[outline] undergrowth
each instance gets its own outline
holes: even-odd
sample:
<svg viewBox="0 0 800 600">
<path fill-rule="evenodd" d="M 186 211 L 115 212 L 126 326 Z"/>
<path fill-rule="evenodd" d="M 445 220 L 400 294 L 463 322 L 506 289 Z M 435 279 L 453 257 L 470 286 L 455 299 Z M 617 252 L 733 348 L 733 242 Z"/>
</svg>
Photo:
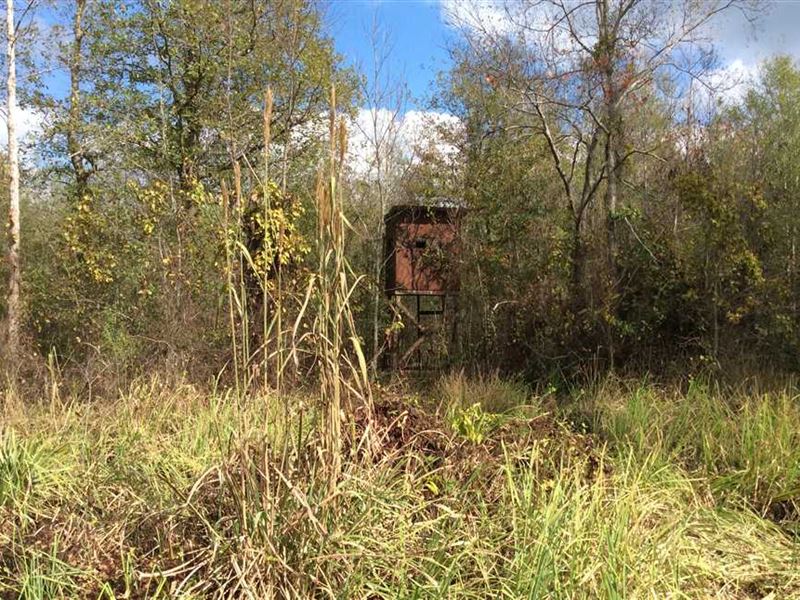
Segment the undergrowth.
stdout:
<svg viewBox="0 0 800 600">
<path fill-rule="evenodd" d="M 87 403 L 54 397 L 41 402 L 5 397 L 0 434 L 0 596 L 7 598 L 644 598 L 783 598 L 800 597 L 800 543 L 797 537 L 800 416 L 793 391 L 747 395 L 694 383 L 682 392 L 635 382 L 610 382 L 556 405 L 520 383 L 489 377 L 476 381 L 458 375 L 445 379 L 415 406 L 399 397 L 376 398 L 375 452 L 363 453 L 357 443 L 344 448 L 343 471 L 333 492 L 313 461 L 315 413 L 292 408 L 288 430 L 275 431 L 270 406 L 285 406 L 275 398 L 254 397 L 246 400 L 153 381 L 140 383 L 116 400 Z M 355 440 L 363 434 L 364 423 L 356 420 Z M 298 397 L 286 405 L 302 407 Z"/>
</svg>

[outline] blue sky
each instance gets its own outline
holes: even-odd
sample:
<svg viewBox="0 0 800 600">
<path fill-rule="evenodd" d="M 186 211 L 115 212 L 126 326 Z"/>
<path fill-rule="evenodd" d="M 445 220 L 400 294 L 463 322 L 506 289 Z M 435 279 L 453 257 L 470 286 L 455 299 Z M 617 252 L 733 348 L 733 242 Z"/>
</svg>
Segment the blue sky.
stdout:
<svg viewBox="0 0 800 600">
<path fill-rule="evenodd" d="M 336 42 L 337 49 L 351 65 L 368 65 L 371 53 L 368 32 L 373 19 L 377 17 L 394 40 L 394 49 L 391 63 L 395 74 L 405 75 L 410 90 L 417 101 L 417 106 L 424 107 L 425 97 L 432 92 L 436 74 L 448 67 L 447 41 L 453 33 L 443 18 L 442 0 L 329 0 L 331 32 Z M 762 0 L 759 5 L 762 11 L 755 28 L 738 11 L 731 11 L 718 20 L 714 27 L 722 67 L 731 66 L 736 74 L 753 75 L 761 61 L 777 53 L 785 53 L 800 58 L 800 36 L 796 33 L 800 24 L 800 0 Z M 452 7 L 471 0 L 450 0 Z M 492 6 L 492 0 L 477 0 L 486 7 Z"/>
<path fill-rule="evenodd" d="M 371 58 L 370 29 L 375 18 L 388 33 L 393 45 L 390 66 L 394 76 L 405 79 L 410 91 L 419 105 L 424 105 L 424 98 L 431 93 L 436 74 L 447 68 L 449 63 L 446 45 L 450 32 L 442 17 L 441 4 L 435 0 L 330 0 L 330 24 L 337 48 L 349 65 L 369 67 Z"/>
<path fill-rule="evenodd" d="M 431 86 L 438 72 L 446 69 L 449 63 L 446 44 L 450 31 L 444 21 L 439 0 L 328 0 L 328 23 L 338 51 L 348 65 L 368 67 L 371 56 L 371 50 L 369 34 L 373 21 L 377 19 L 383 29 L 388 33 L 393 45 L 390 68 L 396 77 L 405 80 L 414 98 L 421 100 L 432 91 Z M 66 92 L 66 76 L 59 72 L 49 83 L 50 91 Z M 56 21 L 53 9 L 45 5 L 36 15 L 46 23 Z"/>
<path fill-rule="evenodd" d="M 394 77 L 406 81 L 415 101 L 410 104 L 409 109 L 424 109 L 438 73 L 449 68 L 447 44 L 454 32 L 444 19 L 443 6 L 446 2 L 457 9 L 464 3 L 475 0 L 328 0 L 330 34 L 334 37 L 337 50 L 343 55 L 346 64 L 368 68 L 371 55 L 369 32 L 373 19 L 377 18 L 394 42 L 390 65 Z M 732 75 L 752 76 L 762 60 L 777 53 L 785 53 L 800 58 L 800 36 L 796 33 L 800 24 L 800 0 L 761 1 L 761 7 L 768 9 L 762 15 L 756 28 L 751 27 L 738 12 L 730 12 L 716 23 L 716 35 L 722 66 L 730 66 Z M 65 89 L 63 74 L 55 74 L 49 82 L 51 89 Z M 33 127 L 38 117 L 31 113 L 22 116 L 23 125 L 29 121 Z M 491 9 L 494 0 L 476 0 L 486 8 Z M 47 22 L 49 9 L 38 16 Z M 0 131 L 0 145 L 4 139 L 4 126 Z"/>
<path fill-rule="evenodd" d="M 449 67 L 447 44 L 454 32 L 445 22 L 443 4 L 448 1 L 452 7 L 477 2 L 487 8 L 493 4 L 493 0 L 327 0 L 328 23 L 337 48 L 349 65 L 368 68 L 371 57 L 369 32 L 374 19 L 378 20 L 393 42 L 390 67 L 395 77 L 406 81 L 418 107 L 425 106 L 425 98 L 432 92 L 436 74 Z M 800 58 L 800 36 L 796 33 L 800 24 L 800 0 L 761 0 L 760 7 L 765 8 L 755 29 L 736 11 L 729 11 L 715 25 L 718 47 L 723 65 L 739 64 L 752 73 L 762 60 L 776 53 L 786 53 Z M 38 17 L 46 22 L 52 19 L 52 9 L 46 6 L 39 11 Z M 59 74 L 50 83 L 51 88 L 65 88 L 64 77 Z"/>
</svg>

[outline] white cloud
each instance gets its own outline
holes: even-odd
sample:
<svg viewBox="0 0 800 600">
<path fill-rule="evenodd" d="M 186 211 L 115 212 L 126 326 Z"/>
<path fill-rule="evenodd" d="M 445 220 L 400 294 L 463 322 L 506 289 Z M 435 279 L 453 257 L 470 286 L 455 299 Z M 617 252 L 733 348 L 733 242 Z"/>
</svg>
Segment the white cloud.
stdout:
<svg viewBox="0 0 800 600">
<path fill-rule="evenodd" d="M 708 83 L 716 97 L 727 103 L 735 103 L 741 101 L 749 88 L 753 85 L 758 74 L 758 66 L 754 64 L 748 64 L 739 58 L 723 67 L 711 72 L 708 78 Z"/>
<path fill-rule="evenodd" d="M 16 118 L 17 134 L 18 140 L 23 143 L 30 143 L 34 141 L 36 136 L 42 132 L 44 121 L 44 114 L 33 109 L 17 106 L 13 112 Z M 2 115 L 2 125 L 0 128 L 0 145 L 6 147 L 8 138 L 7 131 L 7 122 L 5 110 Z"/>
<path fill-rule="evenodd" d="M 529 55 L 549 74 L 579 68 L 585 58 L 585 48 L 592 48 L 596 42 L 594 6 L 590 4 L 569 3 L 571 28 L 565 22 L 557 3 L 511 0 L 439 0 L 444 22 L 449 26 L 464 29 L 479 43 L 490 43 L 499 34 L 512 34 L 522 36 L 529 48 Z M 707 27 L 707 32 L 715 41 L 724 66 L 713 70 L 692 84 L 692 102 L 700 107 L 708 107 L 719 102 L 730 104 L 740 102 L 757 77 L 760 61 L 777 51 L 800 56 L 800 37 L 788 35 L 800 17 L 800 2 L 790 2 L 761 7 L 759 26 L 754 29 L 749 18 L 755 15 L 755 9 L 727 11 Z M 677 28 L 683 15 L 678 8 L 667 3 L 661 16 L 665 31 L 669 31 L 672 22 Z M 581 43 L 574 39 L 576 31 Z"/>
<path fill-rule="evenodd" d="M 348 168 L 353 175 L 359 178 L 366 178 L 374 168 L 376 149 L 378 145 L 382 157 L 388 157 L 394 153 L 403 154 L 404 141 L 402 133 L 402 119 L 392 110 L 385 108 L 372 109 L 360 108 L 355 118 L 348 126 L 349 133 L 347 159 Z"/>
<path fill-rule="evenodd" d="M 579 66 L 586 58 L 586 49 L 594 46 L 597 38 L 594 24 L 595 8 L 591 4 L 577 3 L 566 9 L 555 3 L 541 2 L 520 2 L 516 0 L 440 0 L 442 19 L 448 26 L 468 32 L 474 43 L 489 46 L 494 45 L 505 36 L 511 36 L 527 45 L 531 59 L 550 72 L 571 71 Z M 564 19 L 564 9 L 569 11 L 570 19 Z"/>
<path fill-rule="evenodd" d="M 375 109 L 362 108 L 349 128 L 350 132 L 348 147 L 348 167 L 354 176 L 360 178 L 369 178 L 374 176 L 376 142 L 377 138 L 382 157 L 392 160 L 403 159 L 413 162 L 417 160 L 421 152 L 433 150 L 443 157 L 453 159 L 458 150 L 449 138 L 453 132 L 457 132 L 461 125 L 459 119 L 453 115 L 444 112 L 411 110 L 402 115 L 398 115 L 386 108 Z"/>
<path fill-rule="evenodd" d="M 354 117 L 346 122 L 347 135 L 346 168 L 350 176 L 364 180 L 373 179 L 377 174 L 376 164 L 375 139 L 379 140 L 382 169 L 402 169 L 404 164 L 417 162 L 422 153 L 431 151 L 448 160 L 454 160 L 459 150 L 452 141 L 452 136 L 461 130 L 461 121 L 452 114 L 436 111 L 412 110 L 399 114 L 387 108 L 370 109 L 361 107 Z M 311 144 L 326 143 L 329 138 L 329 113 L 320 113 L 318 118 L 307 122 L 293 130 L 292 147 L 299 148 Z M 280 148 L 275 144 L 272 151 L 280 157 Z"/>
<path fill-rule="evenodd" d="M 792 1 L 776 1 L 754 4 L 742 10 L 729 10 L 715 23 L 714 34 L 720 54 L 727 63 L 731 64 L 742 57 L 747 57 L 747 64 L 755 65 L 776 54 L 786 54 L 800 58 L 800 38 L 797 34 L 797 25 L 800 20 L 800 3 Z"/>
<path fill-rule="evenodd" d="M 489 33 L 507 33 L 513 29 L 513 23 L 504 8 L 502 2 L 494 0 L 440 0 L 442 18 L 445 23 L 452 27 L 469 29 L 475 31 L 483 31 Z"/>
<path fill-rule="evenodd" d="M 759 66 L 754 63 L 748 63 L 740 59 L 736 59 L 727 64 L 709 72 L 698 81 L 692 82 L 692 102 L 698 115 L 706 113 L 713 113 L 713 105 L 718 104 L 732 105 L 742 101 L 745 95 L 755 82 L 759 72 Z"/>
<path fill-rule="evenodd" d="M 452 136 L 458 133 L 461 127 L 460 119 L 451 114 L 434 111 L 412 111 L 406 113 L 402 122 L 402 133 L 407 153 L 410 157 L 422 150 L 428 150 L 432 149 L 443 156 L 452 158 L 458 150 L 452 142 Z"/>
</svg>

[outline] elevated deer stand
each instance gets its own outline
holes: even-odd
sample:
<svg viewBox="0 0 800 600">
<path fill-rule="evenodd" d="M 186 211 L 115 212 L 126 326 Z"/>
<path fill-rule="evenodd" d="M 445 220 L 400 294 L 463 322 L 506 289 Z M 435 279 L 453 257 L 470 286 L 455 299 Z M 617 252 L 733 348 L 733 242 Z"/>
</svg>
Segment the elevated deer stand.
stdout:
<svg viewBox="0 0 800 600">
<path fill-rule="evenodd" d="M 464 209 L 447 206 L 406 206 L 394 206 L 385 217 L 385 292 L 392 308 L 394 319 L 387 342 L 386 365 L 395 370 L 437 370 L 446 363 L 455 335 L 459 285 L 457 266 L 460 250 L 460 224 Z"/>
</svg>

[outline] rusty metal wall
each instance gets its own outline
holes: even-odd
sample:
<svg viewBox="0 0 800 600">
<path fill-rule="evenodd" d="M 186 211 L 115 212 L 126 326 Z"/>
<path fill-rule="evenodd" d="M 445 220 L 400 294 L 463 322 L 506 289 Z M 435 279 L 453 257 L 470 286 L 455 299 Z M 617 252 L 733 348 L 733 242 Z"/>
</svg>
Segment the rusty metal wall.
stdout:
<svg viewBox="0 0 800 600">
<path fill-rule="evenodd" d="M 458 291 L 459 284 L 457 263 L 460 256 L 459 231 L 460 221 L 460 209 L 429 209 L 418 207 L 396 207 L 386 216 L 386 294 L 401 292 L 440 293 L 454 293 Z"/>
</svg>

